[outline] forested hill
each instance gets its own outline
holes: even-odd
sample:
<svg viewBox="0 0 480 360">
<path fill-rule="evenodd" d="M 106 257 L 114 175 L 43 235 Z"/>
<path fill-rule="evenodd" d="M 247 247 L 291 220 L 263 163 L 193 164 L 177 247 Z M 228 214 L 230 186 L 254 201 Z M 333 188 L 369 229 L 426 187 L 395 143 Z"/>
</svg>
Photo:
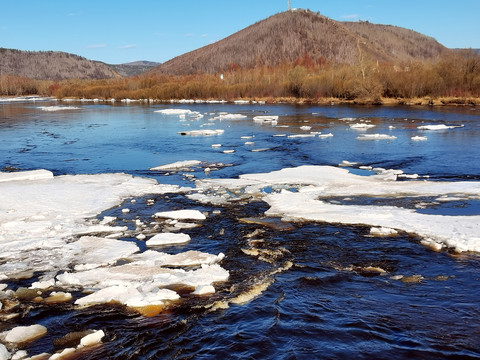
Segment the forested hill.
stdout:
<svg viewBox="0 0 480 360">
<path fill-rule="evenodd" d="M 434 39 L 411 30 L 393 26 L 372 24 L 367 22 L 339 22 L 308 10 L 293 10 L 274 15 L 235 33 L 217 42 L 179 56 L 168 61 L 153 69 L 151 73 L 184 74 L 199 72 L 213 73 L 231 68 L 251 68 L 264 65 L 274 66 L 284 62 L 292 63 L 303 57 L 315 63 L 339 63 L 354 64 L 367 59 L 374 61 L 391 63 L 435 58 L 449 50 Z"/>
<path fill-rule="evenodd" d="M 37 52 L 0 48 L 0 71 L 1 75 L 12 75 L 24 77 L 32 79 L 49 80 L 57 80 L 77 78 L 80 79 L 102 79 L 118 77 L 120 76 L 107 65 L 101 62 L 88 60 L 82 57 L 64 52 L 44 51 Z"/>
</svg>

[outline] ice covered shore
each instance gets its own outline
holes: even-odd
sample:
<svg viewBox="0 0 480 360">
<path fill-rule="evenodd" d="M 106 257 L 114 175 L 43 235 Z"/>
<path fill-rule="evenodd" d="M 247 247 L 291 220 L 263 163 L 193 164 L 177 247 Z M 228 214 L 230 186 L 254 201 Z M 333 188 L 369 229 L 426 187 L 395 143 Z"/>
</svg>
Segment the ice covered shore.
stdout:
<svg viewBox="0 0 480 360">
<path fill-rule="evenodd" d="M 32 284 L 31 289 L 41 289 L 39 296 L 45 300 L 52 289 L 73 290 L 87 290 L 90 294 L 73 300 L 79 305 L 89 305 L 114 301 L 138 309 L 154 306 L 159 310 L 168 302 L 180 299 L 176 292 L 163 288 L 169 285 L 185 285 L 199 292 L 207 286 L 212 293 L 213 283 L 228 280 L 229 273 L 218 264 L 223 258 L 223 254 L 213 255 L 196 251 L 189 251 L 174 255 L 151 250 L 142 253 L 134 242 L 118 240 L 129 228 L 122 226 L 108 225 L 112 219 L 96 220 L 95 216 L 105 210 L 121 204 L 126 198 L 151 194 L 175 193 L 183 190 L 173 185 L 158 184 L 155 180 L 119 174 L 76 175 L 56 176 L 45 170 L 16 173 L 0 173 L 0 244 L 2 251 L 0 255 L 0 282 L 12 279 L 26 279 L 40 273 L 40 279 Z M 8 296 L 10 290 L 0 283 L 2 296 Z M 200 221 L 206 218 L 197 216 L 193 221 Z"/>
</svg>

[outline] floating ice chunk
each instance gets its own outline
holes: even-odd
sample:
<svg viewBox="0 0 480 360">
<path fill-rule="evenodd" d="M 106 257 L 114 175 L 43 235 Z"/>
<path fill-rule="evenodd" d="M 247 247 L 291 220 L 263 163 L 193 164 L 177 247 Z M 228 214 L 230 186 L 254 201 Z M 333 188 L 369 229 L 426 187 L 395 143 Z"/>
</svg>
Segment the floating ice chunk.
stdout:
<svg viewBox="0 0 480 360">
<path fill-rule="evenodd" d="M 7 360 L 11 358 L 11 355 L 5 346 L 6 345 L 4 345 L 0 343 L 0 360 Z"/>
<path fill-rule="evenodd" d="M 319 136 L 318 137 L 323 139 L 335 136 L 331 133 L 326 133 L 328 134 L 319 134 Z"/>
<path fill-rule="evenodd" d="M 132 242 L 97 237 L 89 236 L 84 236 L 77 241 L 66 245 L 65 249 L 78 265 L 74 268 L 78 270 L 83 270 L 105 265 L 113 264 L 118 260 L 129 256 L 139 250 L 138 246 Z"/>
<path fill-rule="evenodd" d="M 370 235 L 377 236 L 391 236 L 396 235 L 399 233 L 394 229 L 383 227 L 372 227 L 370 230 Z"/>
<path fill-rule="evenodd" d="M 94 345 L 101 343 L 102 338 L 105 336 L 103 330 L 99 330 L 85 336 L 80 340 L 80 347 L 86 347 Z"/>
<path fill-rule="evenodd" d="M 218 148 L 222 146 L 221 144 L 212 144 L 211 147 L 214 148 Z"/>
<path fill-rule="evenodd" d="M 44 336 L 47 332 L 47 328 L 41 325 L 37 324 L 36 325 L 26 326 L 20 326 L 16 327 L 9 331 L 3 333 L 5 342 L 10 343 L 19 344 L 29 342 L 35 340 Z"/>
<path fill-rule="evenodd" d="M 425 136 L 415 136 L 411 137 L 411 140 L 416 141 L 426 141 L 427 139 L 427 137 Z"/>
<path fill-rule="evenodd" d="M 287 138 L 311 138 L 317 136 L 314 134 L 295 134 L 291 135 L 288 135 Z"/>
<path fill-rule="evenodd" d="M 166 245 L 181 244 L 189 242 L 191 239 L 189 235 L 188 234 L 178 233 L 159 233 L 154 236 L 148 240 L 146 241 L 146 245 L 149 246 L 161 246 Z"/>
<path fill-rule="evenodd" d="M 53 173 L 47 170 L 39 169 L 41 170 L 36 170 L 20 172 L 11 172 L 13 173 L 0 172 L 0 182 L 22 181 L 31 180 L 31 181 L 36 180 L 44 180 L 53 178 Z"/>
<path fill-rule="evenodd" d="M 49 279 L 49 280 L 33 282 L 31 286 L 29 287 L 32 289 L 47 289 L 55 286 L 55 280 L 53 279 Z"/>
<path fill-rule="evenodd" d="M 259 148 L 257 149 L 253 149 L 250 151 L 255 152 L 262 152 L 270 150 L 270 148 Z"/>
<path fill-rule="evenodd" d="M 191 250 L 173 255 L 157 251 L 148 250 L 142 253 L 133 255 L 129 259 L 138 264 L 161 266 L 196 266 L 204 264 L 214 264 L 220 262 L 225 256 L 222 252 L 216 255 L 205 253 L 199 251 Z"/>
<path fill-rule="evenodd" d="M 201 161 L 197 160 L 186 160 L 184 161 L 180 161 L 168 164 L 150 168 L 150 170 L 155 171 L 168 171 L 175 170 L 184 169 L 195 166 L 201 164 Z"/>
<path fill-rule="evenodd" d="M 271 123 L 276 125 L 279 116 L 273 115 L 263 115 L 261 116 L 256 116 L 252 119 L 256 122 L 263 123 Z"/>
<path fill-rule="evenodd" d="M 345 160 L 343 160 L 339 165 L 339 166 L 346 167 L 350 167 L 354 166 L 358 164 L 357 162 L 352 162 Z"/>
<path fill-rule="evenodd" d="M 43 106 L 37 108 L 43 111 L 48 111 L 50 112 L 68 110 L 76 110 L 80 109 L 79 107 L 69 106 Z"/>
<path fill-rule="evenodd" d="M 248 141 L 244 143 L 244 145 L 251 146 L 252 146 L 256 143 L 249 141 Z"/>
<path fill-rule="evenodd" d="M 193 294 L 198 295 L 207 295 L 214 294 L 215 292 L 215 288 L 211 285 L 200 285 L 196 287 L 193 293 Z"/>
<path fill-rule="evenodd" d="M 248 100 L 234 100 L 234 104 L 250 104 L 250 101 Z"/>
<path fill-rule="evenodd" d="M 236 151 L 232 149 L 228 150 L 223 150 L 223 153 L 228 154 L 234 153 Z"/>
<path fill-rule="evenodd" d="M 455 128 L 460 128 L 465 126 L 463 125 L 451 125 L 439 124 L 436 124 L 432 125 L 426 125 L 418 126 L 417 129 L 422 130 L 443 130 Z"/>
<path fill-rule="evenodd" d="M 349 124 L 350 128 L 358 130 L 364 130 L 372 128 L 376 126 L 377 125 L 370 124 L 360 123 L 357 123 L 353 124 Z"/>
<path fill-rule="evenodd" d="M 231 114 L 225 113 L 227 114 L 220 114 L 217 116 L 210 119 L 212 120 L 238 120 L 247 118 L 247 116 L 242 114 Z"/>
<path fill-rule="evenodd" d="M 198 112 L 194 112 L 188 109 L 163 109 L 161 110 L 157 110 L 153 112 L 158 113 L 160 113 L 166 115 L 185 115 L 197 113 Z"/>
<path fill-rule="evenodd" d="M 207 218 L 206 217 L 203 213 L 198 210 L 174 210 L 176 211 L 172 211 L 158 212 L 154 214 L 154 217 L 173 219 L 180 220 L 204 220 Z"/>
<path fill-rule="evenodd" d="M 346 122 L 351 121 L 355 121 L 356 119 L 357 118 L 349 117 L 343 117 L 345 118 L 340 118 L 337 120 L 344 121 L 348 121 Z"/>
<path fill-rule="evenodd" d="M 398 138 L 395 136 L 390 135 L 386 134 L 362 134 L 355 139 L 360 140 L 394 140 Z"/>
<path fill-rule="evenodd" d="M 250 139 L 255 137 L 252 135 L 248 136 L 241 136 L 241 139 Z"/>
<path fill-rule="evenodd" d="M 307 131 L 311 130 L 311 126 L 301 126 L 300 129 L 306 131 Z"/>
<path fill-rule="evenodd" d="M 224 133 L 224 130 L 222 129 L 211 130 L 209 129 L 203 129 L 205 130 L 200 130 L 182 131 L 177 133 L 181 135 L 198 136 L 204 136 L 219 135 Z"/>
</svg>

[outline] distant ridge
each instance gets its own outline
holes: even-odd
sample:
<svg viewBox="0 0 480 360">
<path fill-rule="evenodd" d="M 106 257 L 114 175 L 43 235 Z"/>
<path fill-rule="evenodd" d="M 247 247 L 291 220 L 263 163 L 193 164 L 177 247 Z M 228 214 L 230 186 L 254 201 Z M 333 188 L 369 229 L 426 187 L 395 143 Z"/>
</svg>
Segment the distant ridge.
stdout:
<svg viewBox="0 0 480 360">
<path fill-rule="evenodd" d="M 124 77 L 128 77 L 132 76 L 139 75 L 159 65 L 161 63 L 146 61 L 137 61 L 123 64 L 109 64 L 108 66 L 120 75 Z"/>
<path fill-rule="evenodd" d="M 367 22 L 339 22 L 308 10 L 292 10 L 274 15 L 245 28 L 217 42 L 176 57 L 152 69 L 151 73 L 181 74 L 200 73 L 213 73 L 237 67 L 248 68 L 265 65 L 274 66 L 284 62 L 291 63 L 303 56 L 317 63 L 321 62 L 355 64 L 360 58 L 383 62 L 396 62 L 431 59 L 450 51 L 432 38 L 410 30 L 393 26 L 372 24 Z"/>
<path fill-rule="evenodd" d="M 88 60 L 80 56 L 63 52 L 49 51 L 41 51 L 39 52 L 0 48 L 0 73 L 3 75 L 12 75 L 42 80 L 59 80 L 76 78 L 81 79 L 104 79 L 118 77 L 120 76 L 107 65 L 101 62 Z"/>
</svg>

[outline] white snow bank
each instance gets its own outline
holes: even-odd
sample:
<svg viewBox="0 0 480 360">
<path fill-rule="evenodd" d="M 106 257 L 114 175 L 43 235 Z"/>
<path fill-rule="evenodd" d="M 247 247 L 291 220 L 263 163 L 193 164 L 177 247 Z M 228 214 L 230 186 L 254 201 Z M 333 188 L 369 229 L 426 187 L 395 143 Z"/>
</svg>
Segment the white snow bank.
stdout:
<svg viewBox="0 0 480 360">
<path fill-rule="evenodd" d="M 183 169 L 195 166 L 201 164 L 201 161 L 195 160 L 186 160 L 184 161 L 180 161 L 168 164 L 150 168 L 150 170 L 155 171 L 169 171 L 174 170 Z"/>
<path fill-rule="evenodd" d="M 355 139 L 360 140 L 394 140 L 398 138 L 395 136 L 390 135 L 386 134 L 362 134 Z"/>
<path fill-rule="evenodd" d="M 464 126 L 465 125 L 457 125 L 459 126 L 454 125 L 448 126 L 450 125 L 440 124 L 436 124 L 432 125 L 426 125 L 418 126 L 417 129 L 422 130 L 443 130 L 455 128 L 460 128 Z"/>
<path fill-rule="evenodd" d="M 427 137 L 425 136 L 415 136 L 411 137 L 411 140 L 416 141 L 426 141 L 427 139 Z"/>
<path fill-rule="evenodd" d="M 158 212 L 154 214 L 155 217 L 164 218 L 174 219 L 179 220 L 204 220 L 207 218 L 206 217 L 203 213 L 198 210 L 174 210 L 176 211 L 172 211 Z"/>
<path fill-rule="evenodd" d="M 76 110 L 81 109 L 80 107 L 70 106 L 43 106 L 37 108 L 43 111 L 46 111 L 50 112 L 68 110 Z"/>
</svg>

